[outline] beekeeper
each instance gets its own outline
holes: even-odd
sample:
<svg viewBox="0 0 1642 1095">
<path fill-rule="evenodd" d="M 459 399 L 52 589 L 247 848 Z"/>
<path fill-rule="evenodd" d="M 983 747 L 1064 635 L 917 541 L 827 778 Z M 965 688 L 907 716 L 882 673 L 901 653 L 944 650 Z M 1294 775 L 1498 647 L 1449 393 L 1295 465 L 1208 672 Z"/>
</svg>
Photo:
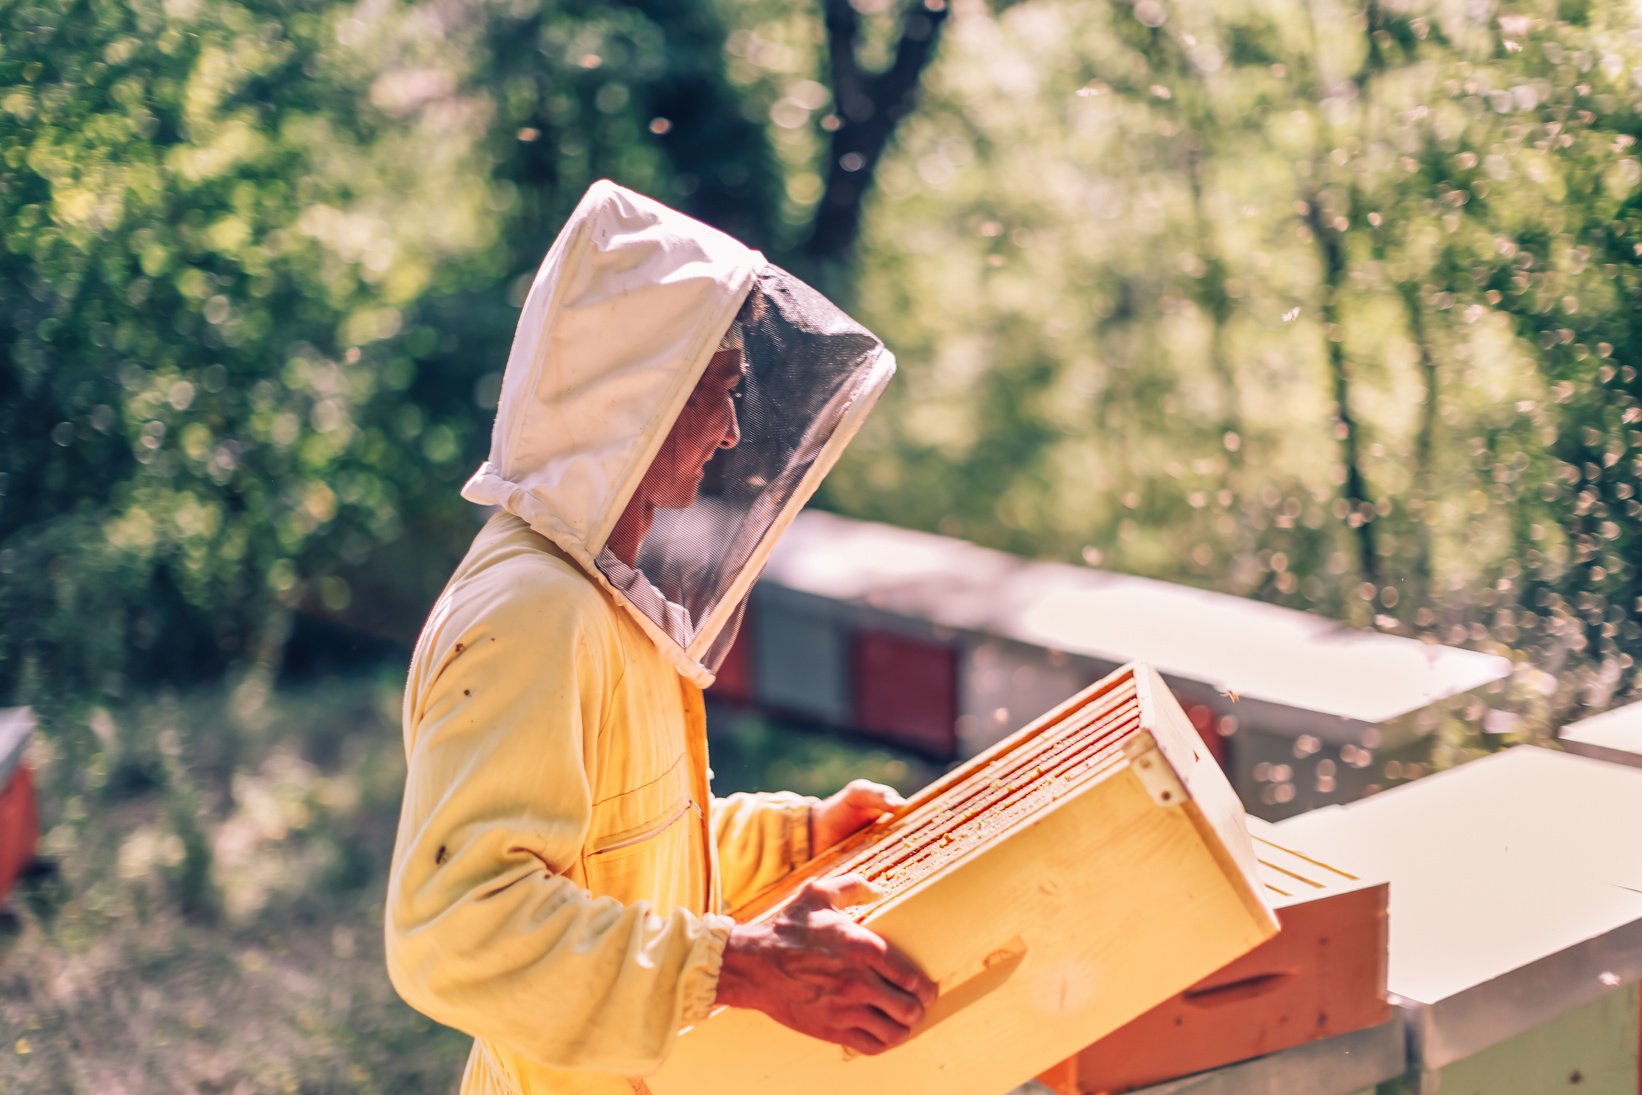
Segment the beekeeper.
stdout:
<svg viewBox="0 0 1642 1095">
<path fill-rule="evenodd" d="M 739 926 L 723 913 L 899 802 L 889 788 L 858 782 L 824 802 L 787 793 L 711 798 L 702 700 L 773 544 L 837 458 L 892 374 L 894 360 L 877 339 L 804 284 L 725 235 L 607 181 L 590 188 L 547 255 L 527 296 L 504 378 L 489 458 L 462 490 L 468 500 L 496 508 L 434 607 L 415 649 L 403 707 L 408 773 L 385 910 L 386 959 L 395 988 L 413 1007 L 476 1038 L 463 1080 L 463 1092 L 632 1092 L 665 1058 L 679 1030 L 719 1004 L 756 1008 L 800 1031 L 870 1054 L 903 1042 L 935 995 L 929 980 L 877 937 L 836 910 L 862 898 L 859 881 L 807 885 L 773 922 Z"/>
</svg>

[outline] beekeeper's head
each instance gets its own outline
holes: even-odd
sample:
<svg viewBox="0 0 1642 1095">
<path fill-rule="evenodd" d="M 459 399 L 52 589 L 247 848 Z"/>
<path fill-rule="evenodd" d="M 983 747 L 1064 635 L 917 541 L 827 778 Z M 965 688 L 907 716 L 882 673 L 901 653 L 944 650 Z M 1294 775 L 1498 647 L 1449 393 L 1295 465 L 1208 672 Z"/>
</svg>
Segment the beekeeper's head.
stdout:
<svg viewBox="0 0 1642 1095">
<path fill-rule="evenodd" d="M 893 358 L 877 340 L 814 290 L 731 238 L 640 195 L 603 181 L 592 186 L 553 245 L 526 300 L 504 378 L 489 458 L 464 487 L 464 497 L 517 514 L 571 558 L 633 618 L 687 678 L 709 684 L 734 632 L 743 604 L 775 541 L 831 467 L 894 371 Z"/>
<path fill-rule="evenodd" d="M 747 370 L 738 323 L 721 342 L 646 471 L 618 522 L 607 547 L 629 566 L 634 564 L 638 546 L 651 525 L 656 509 L 682 510 L 696 504 L 708 465 L 720 450 L 734 449 L 741 438 L 737 411 Z"/>
</svg>

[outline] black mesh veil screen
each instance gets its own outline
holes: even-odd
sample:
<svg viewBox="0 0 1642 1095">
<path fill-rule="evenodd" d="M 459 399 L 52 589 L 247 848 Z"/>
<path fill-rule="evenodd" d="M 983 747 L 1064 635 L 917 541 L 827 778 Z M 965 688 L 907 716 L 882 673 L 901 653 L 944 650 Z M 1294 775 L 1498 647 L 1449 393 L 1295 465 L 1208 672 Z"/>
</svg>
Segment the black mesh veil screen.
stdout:
<svg viewBox="0 0 1642 1095">
<path fill-rule="evenodd" d="M 725 606 L 726 597 L 784 511 L 863 388 L 883 348 L 880 342 L 810 287 L 784 271 L 769 265 L 761 274 L 732 327 L 638 488 L 635 504 L 652 503 L 654 516 L 631 569 L 606 550 L 597 561 L 608 579 L 686 650 L 718 611 L 732 613 L 701 662 L 715 672 L 734 637 L 743 605 Z"/>
</svg>

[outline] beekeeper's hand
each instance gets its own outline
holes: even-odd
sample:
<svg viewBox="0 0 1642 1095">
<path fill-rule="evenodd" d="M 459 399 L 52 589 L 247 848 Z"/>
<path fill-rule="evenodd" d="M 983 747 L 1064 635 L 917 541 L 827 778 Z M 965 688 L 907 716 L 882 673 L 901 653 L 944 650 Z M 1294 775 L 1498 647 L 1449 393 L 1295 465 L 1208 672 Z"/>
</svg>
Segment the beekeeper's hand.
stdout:
<svg viewBox="0 0 1642 1095">
<path fill-rule="evenodd" d="M 852 921 L 838 910 L 873 898 L 878 892 L 857 875 L 808 882 L 793 900 L 766 922 L 735 926 L 725 948 L 718 987 L 718 1003 L 757 1009 L 794 1030 L 868 1054 L 876 1054 L 904 1042 L 936 996 L 936 985 L 876 934 Z"/>
<path fill-rule="evenodd" d="M 864 779 L 852 781 L 839 791 L 814 807 L 810 819 L 811 855 L 818 854 L 886 813 L 894 811 L 906 805 L 906 800 L 891 787 Z"/>
</svg>

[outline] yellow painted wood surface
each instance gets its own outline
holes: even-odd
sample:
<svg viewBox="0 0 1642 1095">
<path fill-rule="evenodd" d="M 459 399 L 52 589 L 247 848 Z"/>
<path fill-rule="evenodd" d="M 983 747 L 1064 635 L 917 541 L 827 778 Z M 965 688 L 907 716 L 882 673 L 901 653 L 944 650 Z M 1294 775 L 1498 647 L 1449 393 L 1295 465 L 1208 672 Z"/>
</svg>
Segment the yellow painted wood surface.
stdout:
<svg viewBox="0 0 1642 1095">
<path fill-rule="evenodd" d="M 788 1030 L 753 1010 L 725 1009 L 683 1034 L 663 1070 L 645 1081 L 655 1095 L 774 1093 L 829 1095 L 928 1090 L 996 1095 L 1074 1052 L 1256 946 L 1277 930 L 1264 898 L 1240 811 L 1227 812 L 1235 797 L 1210 759 L 1195 755 L 1180 728 L 1191 729 L 1158 678 L 1145 667 L 1126 667 L 1083 695 L 1094 694 L 1118 678 L 1140 682 L 1141 725 L 1122 742 L 1122 750 L 1079 785 L 867 912 L 862 919 L 942 984 L 942 996 L 910 1043 L 878 1057 L 859 1056 Z M 1038 732 L 1077 706 L 1069 703 L 1021 733 Z M 949 788 L 993 751 L 936 784 Z"/>
<path fill-rule="evenodd" d="M 1283 925 L 1280 934 L 1038 1077 L 1041 1084 L 1062 1095 L 1117 1095 L 1310 1042 L 1377 1026 L 1391 1017 L 1386 994 L 1388 884 L 1366 879 L 1272 841 L 1273 826 L 1251 816 L 1247 821 L 1266 896 Z"/>
</svg>

